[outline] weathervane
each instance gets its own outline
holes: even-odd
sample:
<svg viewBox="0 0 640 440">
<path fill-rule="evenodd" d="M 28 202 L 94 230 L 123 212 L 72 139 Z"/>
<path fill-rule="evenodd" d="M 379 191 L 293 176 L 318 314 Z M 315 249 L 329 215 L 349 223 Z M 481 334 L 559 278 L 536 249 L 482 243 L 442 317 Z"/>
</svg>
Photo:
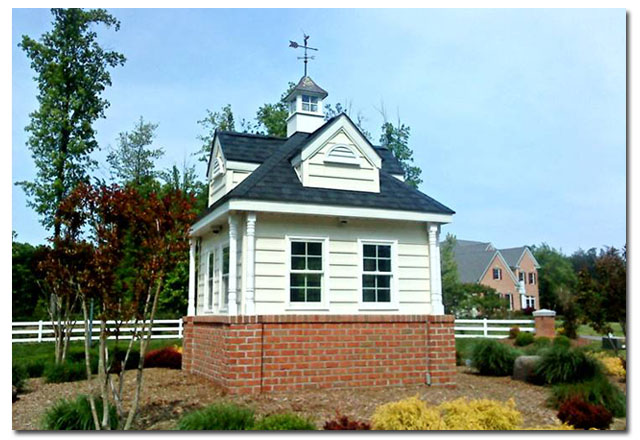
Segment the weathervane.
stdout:
<svg viewBox="0 0 640 440">
<path fill-rule="evenodd" d="M 316 48 L 309 47 L 307 43 L 309 38 L 309 36 L 303 33 L 303 37 L 304 45 L 301 45 L 296 42 L 290 40 L 289 47 L 296 48 L 304 48 L 304 57 L 296 57 L 304 60 L 304 76 L 307 77 L 307 64 L 309 59 L 315 59 L 315 56 L 308 56 L 307 50 L 311 50 L 318 51 L 318 49 Z"/>
</svg>

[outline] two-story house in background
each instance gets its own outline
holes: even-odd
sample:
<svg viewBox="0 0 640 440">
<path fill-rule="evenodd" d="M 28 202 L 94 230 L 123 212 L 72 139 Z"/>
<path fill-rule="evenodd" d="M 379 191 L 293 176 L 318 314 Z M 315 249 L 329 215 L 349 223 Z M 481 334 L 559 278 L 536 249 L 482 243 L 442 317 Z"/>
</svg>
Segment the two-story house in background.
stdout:
<svg viewBox="0 0 640 440">
<path fill-rule="evenodd" d="M 509 299 L 509 310 L 522 310 L 526 308 L 539 309 L 538 272 L 539 265 L 529 248 L 525 246 L 503 249 L 497 249 L 489 242 L 483 242 L 464 240 L 458 240 L 454 249 L 454 257 L 458 267 L 459 280 L 464 283 L 476 283 L 492 287 L 503 297 Z"/>
</svg>

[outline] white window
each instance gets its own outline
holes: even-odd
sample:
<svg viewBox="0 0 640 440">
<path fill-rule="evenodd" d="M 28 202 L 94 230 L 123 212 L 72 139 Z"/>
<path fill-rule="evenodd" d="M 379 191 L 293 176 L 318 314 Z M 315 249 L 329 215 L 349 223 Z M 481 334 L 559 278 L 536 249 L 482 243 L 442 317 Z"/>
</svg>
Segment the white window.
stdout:
<svg viewBox="0 0 640 440">
<path fill-rule="evenodd" d="M 525 299 L 525 308 L 534 308 L 535 310 L 535 297 L 533 296 L 526 296 Z"/>
<path fill-rule="evenodd" d="M 290 243 L 290 288 L 289 297 L 291 303 L 320 303 L 322 299 L 323 269 L 323 243 L 319 241 L 293 240 Z"/>
<path fill-rule="evenodd" d="M 392 264 L 391 253 L 391 245 L 385 244 L 363 244 L 363 264 L 362 287 L 362 302 L 386 303 L 391 302 Z"/>
<path fill-rule="evenodd" d="M 222 251 L 221 279 L 222 284 L 221 289 L 222 295 L 222 299 L 221 310 L 228 310 L 228 305 L 229 299 L 228 290 L 229 268 L 229 247 L 225 247 Z"/>
<path fill-rule="evenodd" d="M 502 278 L 502 269 L 500 268 L 494 268 L 493 271 L 493 279 L 496 280 L 496 279 L 501 280 Z"/>
<path fill-rule="evenodd" d="M 206 282 L 207 287 L 206 289 L 207 295 L 206 302 L 207 310 L 212 312 L 214 303 L 214 264 L 215 260 L 213 251 L 208 252 L 207 265 L 207 278 Z"/>
<path fill-rule="evenodd" d="M 523 272 L 519 272 L 519 281 L 520 281 L 526 284 L 526 274 Z"/>
<path fill-rule="evenodd" d="M 302 110 L 304 111 L 317 112 L 318 110 L 318 97 L 306 95 L 302 95 Z"/>
<path fill-rule="evenodd" d="M 535 284 L 536 280 L 535 273 L 531 272 L 533 273 L 529 273 L 529 284 Z"/>
</svg>

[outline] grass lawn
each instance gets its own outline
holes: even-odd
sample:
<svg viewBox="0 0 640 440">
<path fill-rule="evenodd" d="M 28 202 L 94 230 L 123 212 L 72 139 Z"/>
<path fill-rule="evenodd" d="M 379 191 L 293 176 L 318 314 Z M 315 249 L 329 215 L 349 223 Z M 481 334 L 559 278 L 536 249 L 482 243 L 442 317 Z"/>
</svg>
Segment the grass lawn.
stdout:
<svg viewBox="0 0 640 440">
<path fill-rule="evenodd" d="M 12 360 L 14 364 L 43 360 L 47 361 L 54 359 L 54 352 L 55 346 L 53 342 L 43 342 L 41 343 L 16 343 L 12 344 Z M 149 343 L 148 351 L 168 346 L 177 345 L 182 346 L 182 339 L 154 339 Z M 70 341 L 69 352 L 84 352 L 84 341 Z M 92 354 L 97 355 L 98 345 L 98 341 L 93 341 Z M 129 341 L 119 341 L 119 348 L 125 350 Z M 109 348 L 113 349 L 116 341 L 110 340 L 108 343 Z M 139 345 L 136 343 L 134 349 Z"/>
</svg>

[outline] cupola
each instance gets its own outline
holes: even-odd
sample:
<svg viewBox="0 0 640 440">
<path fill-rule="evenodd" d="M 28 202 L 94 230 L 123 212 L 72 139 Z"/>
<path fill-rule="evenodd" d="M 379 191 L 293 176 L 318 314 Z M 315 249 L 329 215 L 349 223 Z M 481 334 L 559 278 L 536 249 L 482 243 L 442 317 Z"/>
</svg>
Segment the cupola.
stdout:
<svg viewBox="0 0 640 440">
<path fill-rule="evenodd" d="M 323 100 L 328 96 L 328 92 L 321 88 L 308 76 L 303 76 L 285 99 L 288 104 L 289 114 L 287 121 L 287 138 L 297 132 L 312 133 L 324 124 Z"/>
</svg>

